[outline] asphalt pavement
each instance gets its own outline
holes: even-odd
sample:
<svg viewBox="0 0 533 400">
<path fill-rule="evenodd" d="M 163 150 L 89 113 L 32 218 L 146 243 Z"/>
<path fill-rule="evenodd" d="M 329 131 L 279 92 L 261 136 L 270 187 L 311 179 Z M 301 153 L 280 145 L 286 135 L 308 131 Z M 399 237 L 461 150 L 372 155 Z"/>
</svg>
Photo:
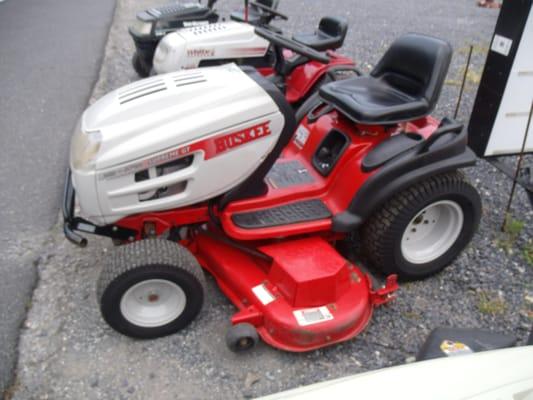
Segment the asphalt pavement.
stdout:
<svg viewBox="0 0 533 400">
<path fill-rule="evenodd" d="M 78 117 L 86 105 L 99 72 L 108 31 L 113 16 L 115 0 L 44 0 L 40 1 L 22 0 L 5 0 L 0 3 L 0 184 L 2 191 L 0 198 L 0 309 L 0 395 L 10 385 L 16 363 L 19 328 L 24 319 L 37 278 L 35 266 L 42 256 L 39 252 L 47 233 L 57 220 L 62 184 L 67 163 L 69 139 Z"/>
</svg>

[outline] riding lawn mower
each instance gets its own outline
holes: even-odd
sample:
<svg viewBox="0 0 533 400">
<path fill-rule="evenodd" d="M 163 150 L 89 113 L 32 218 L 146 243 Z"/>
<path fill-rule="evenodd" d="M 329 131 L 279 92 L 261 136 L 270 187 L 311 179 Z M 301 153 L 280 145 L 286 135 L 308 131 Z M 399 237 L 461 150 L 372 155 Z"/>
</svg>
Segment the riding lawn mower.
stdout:
<svg viewBox="0 0 533 400">
<path fill-rule="evenodd" d="M 154 338 L 174 333 L 186 327 L 200 312 L 205 294 L 204 270 L 213 276 L 219 287 L 237 308 L 226 337 L 229 348 L 235 351 L 250 349 L 260 338 L 276 348 L 299 353 L 351 339 L 367 325 L 375 308 L 394 299 L 399 280 L 423 279 L 437 273 L 450 264 L 470 241 L 480 220 L 481 202 L 476 190 L 459 170 L 476 162 L 461 124 L 447 118 L 438 120 L 430 116 L 437 103 L 453 52 L 446 41 L 419 34 L 406 34 L 395 41 L 370 73 L 321 85 L 313 105 L 297 123 L 293 109 L 277 85 L 252 67 L 230 64 L 173 72 L 138 81 L 107 94 L 86 109 L 73 136 L 63 206 L 65 236 L 82 247 L 88 243 L 82 232 L 110 237 L 117 246 L 108 256 L 97 283 L 97 297 L 104 320 L 117 331 L 134 338 Z M 375 287 L 371 275 L 340 254 L 338 244 L 355 237 L 369 264 L 386 274 L 385 285 Z M 297 50 L 314 54 L 312 49 L 300 43 Z"/>
<path fill-rule="evenodd" d="M 219 21 L 219 15 L 214 7 L 217 0 L 208 0 L 206 6 L 198 2 L 177 3 L 148 9 L 138 13 L 135 22 L 128 30 L 135 44 L 136 50 L 132 59 L 132 65 L 139 76 L 146 77 L 150 74 L 154 53 L 161 39 L 167 34 L 181 28 L 196 27 L 204 27 Z M 244 9 L 233 12 L 230 16 L 231 20 L 258 26 L 268 26 L 277 16 L 276 9 L 280 0 L 259 0 L 250 2 L 246 0 Z"/>
</svg>

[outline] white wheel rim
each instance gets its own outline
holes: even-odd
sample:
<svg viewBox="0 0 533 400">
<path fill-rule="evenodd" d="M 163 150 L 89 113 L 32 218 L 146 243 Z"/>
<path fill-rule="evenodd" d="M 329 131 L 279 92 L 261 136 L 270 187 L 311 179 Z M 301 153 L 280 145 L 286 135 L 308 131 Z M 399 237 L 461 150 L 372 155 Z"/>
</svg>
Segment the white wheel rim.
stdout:
<svg viewBox="0 0 533 400">
<path fill-rule="evenodd" d="M 401 243 L 401 249 L 403 257 L 409 262 L 415 264 L 422 264 L 430 262 L 438 258 L 448 251 L 456 241 L 460 234 L 463 226 L 464 218 L 464 214 L 462 209 L 459 204 L 453 201 L 445 200 L 433 203 L 421 210 L 408 224 L 402 236 Z"/>
<path fill-rule="evenodd" d="M 120 304 L 120 309 L 122 314 L 126 320 L 135 325 L 143 327 L 156 327 L 165 325 L 173 321 L 182 313 L 185 308 L 186 302 L 186 296 L 183 290 L 176 284 L 168 280 L 156 279 L 151 279 L 140 282 L 128 289 L 122 297 Z"/>
</svg>

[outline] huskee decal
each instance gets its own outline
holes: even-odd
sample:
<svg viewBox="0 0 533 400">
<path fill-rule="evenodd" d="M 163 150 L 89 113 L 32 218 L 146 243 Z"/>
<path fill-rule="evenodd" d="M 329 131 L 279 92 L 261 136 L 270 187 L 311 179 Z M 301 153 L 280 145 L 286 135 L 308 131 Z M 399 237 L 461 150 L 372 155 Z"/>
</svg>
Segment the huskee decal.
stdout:
<svg viewBox="0 0 533 400">
<path fill-rule="evenodd" d="M 171 151 L 152 157 L 141 162 L 135 163 L 121 168 L 106 172 L 100 175 L 100 179 L 108 179 L 135 173 L 146 169 L 170 162 L 188 155 L 192 153 L 202 151 L 204 154 L 204 159 L 208 160 L 222 153 L 271 134 L 270 125 L 271 120 L 234 132 L 213 137 L 171 150 Z"/>
<path fill-rule="evenodd" d="M 269 121 L 262 124 L 251 127 L 244 130 L 226 135 L 215 139 L 216 150 L 216 154 L 220 153 L 265 136 L 267 136 L 271 133 L 269 126 L 270 121 Z"/>
</svg>

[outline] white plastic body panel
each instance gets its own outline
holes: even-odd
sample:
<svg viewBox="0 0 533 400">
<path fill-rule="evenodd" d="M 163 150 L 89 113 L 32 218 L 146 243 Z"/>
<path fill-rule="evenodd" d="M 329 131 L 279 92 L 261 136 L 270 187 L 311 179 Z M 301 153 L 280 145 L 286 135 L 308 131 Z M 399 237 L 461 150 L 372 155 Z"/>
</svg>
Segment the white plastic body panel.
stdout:
<svg viewBox="0 0 533 400">
<path fill-rule="evenodd" d="M 109 93 L 89 107 L 82 116 L 81 131 L 100 131 L 102 140 L 93 170 L 76 170 L 71 162 L 73 181 L 84 217 L 98 224 L 108 224 L 135 213 L 166 210 L 185 206 L 209 199 L 227 191 L 246 179 L 260 164 L 276 144 L 284 125 L 284 118 L 272 98 L 253 80 L 232 63 L 224 66 L 177 72 L 142 80 Z M 176 171 L 155 176 L 156 167 L 189 156 L 193 159 L 191 164 Z M 149 194 L 167 188 L 179 188 L 176 193 L 148 200 Z M 151 178 L 136 182 L 135 173 L 148 170 Z"/>
<path fill-rule="evenodd" d="M 187 28 L 183 28 L 168 34 L 159 42 L 154 55 L 153 64 L 154 71 L 158 74 L 199 67 L 202 61 L 213 60 L 227 60 L 245 58 L 263 57 L 267 52 L 269 45 L 268 41 L 256 35 L 253 25 L 231 21 Z"/>
<path fill-rule="evenodd" d="M 523 144 L 529 113 L 533 99 L 533 12 L 531 10 L 513 64 L 496 118 L 485 152 L 485 156 L 493 156 L 520 153 Z M 529 130 L 525 151 L 533 153 L 533 123 Z M 505 49 L 505 39 L 496 35 L 491 51 L 498 51 L 498 47 Z"/>
<path fill-rule="evenodd" d="M 527 346 L 437 359 L 382 369 L 315 384 L 264 397 L 259 400 L 320 400 L 324 399 L 351 400 L 355 398 L 366 399 L 374 398 L 381 399 L 442 400 L 533 400 L 533 346 Z"/>
</svg>

